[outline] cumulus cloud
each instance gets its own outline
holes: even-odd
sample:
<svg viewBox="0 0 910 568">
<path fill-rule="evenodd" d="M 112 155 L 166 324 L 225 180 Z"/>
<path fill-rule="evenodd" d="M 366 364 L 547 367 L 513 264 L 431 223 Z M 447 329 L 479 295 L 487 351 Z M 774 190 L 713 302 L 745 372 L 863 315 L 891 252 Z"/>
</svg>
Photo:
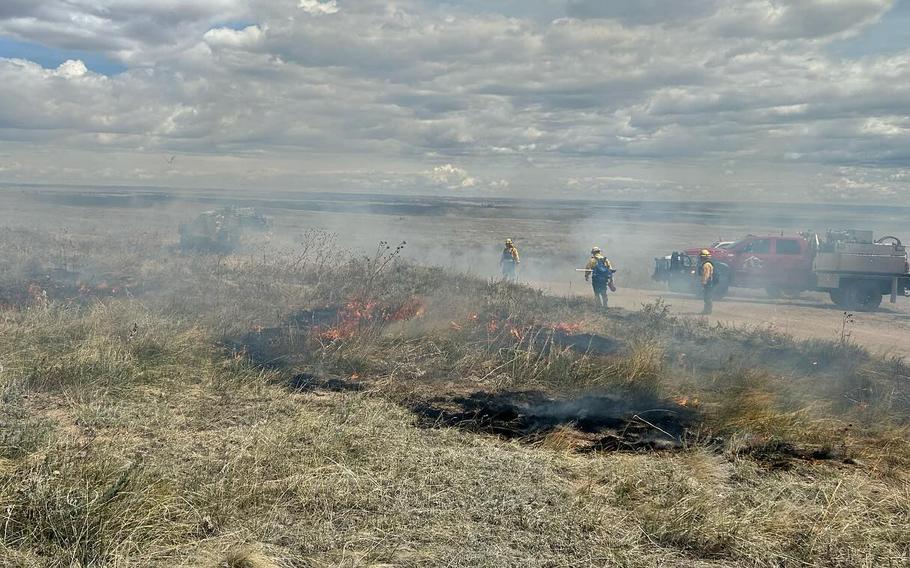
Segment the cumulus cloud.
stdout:
<svg viewBox="0 0 910 568">
<path fill-rule="evenodd" d="M 299 0 L 299 8 L 308 13 L 316 15 L 324 15 L 337 13 L 339 11 L 336 0 L 321 1 L 319 0 Z"/>
<path fill-rule="evenodd" d="M 910 126 L 905 102 L 910 99 L 910 49 L 850 59 L 832 55 L 829 46 L 886 18 L 894 0 L 725 0 L 598 2 L 592 0 L 452 1 L 219 0 L 179 1 L 105 0 L 27 2 L 10 0 L 0 5 L 0 35 L 61 49 L 93 52 L 124 63 L 128 71 L 109 77 L 91 71 L 76 56 L 52 69 L 0 54 L 0 139 L 18 164 L 17 179 L 27 179 L 34 143 L 72 155 L 73 168 L 86 161 L 80 152 L 96 148 L 131 156 L 109 166 L 126 179 L 159 175 L 167 182 L 235 183 L 239 169 L 219 178 L 229 162 L 274 179 L 313 175 L 306 156 L 336 156 L 331 173 L 319 180 L 385 188 L 433 187 L 461 191 L 549 191 L 554 189 L 629 191 L 646 197 L 695 186 L 724 195 L 739 179 L 746 189 L 765 171 L 778 171 L 786 163 L 841 180 L 838 168 L 862 165 L 885 173 L 851 187 L 878 196 L 895 182 L 889 173 L 910 168 Z M 160 153 L 193 155 L 198 167 L 160 169 Z M 354 165 L 382 173 L 365 176 L 347 170 Z M 663 173 L 658 183 L 641 173 L 656 167 Z M 625 166 L 640 168 L 632 176 L 609 173 Z M 847 185 L 830 182 L 832 193 Z M 806 178 L 793 175 L 794 188 Z"/>
<path fill-rule="evenodd" d="M 469 175 L 466 170 L 455 166 L 451 164 L 446 164 L 435 167 L 425 173 L 430 182 L 435 185 L 445 187 L 451 189 L 459 188 L 464 189 L 475 187 L 478 183 L 477 179 Z"/>
<path fill-rule="evenodd" d="M 257 25 L 252 25 L 239 30 L 222 27 L 214 28 L 206 32 L 203 36 L 204 41 L 210 46 L 218 47 L 250 48 L 255 46 L 263 37 L 263 30 Z"/>
<path fill-rule="evenodd" d="M 71 78 L 82 77 L 88 74 L 88 70 L 84 63 L 80 60 L 67 60 L 58 67 L 56 71 L 56 76 Z"/>
</svg>

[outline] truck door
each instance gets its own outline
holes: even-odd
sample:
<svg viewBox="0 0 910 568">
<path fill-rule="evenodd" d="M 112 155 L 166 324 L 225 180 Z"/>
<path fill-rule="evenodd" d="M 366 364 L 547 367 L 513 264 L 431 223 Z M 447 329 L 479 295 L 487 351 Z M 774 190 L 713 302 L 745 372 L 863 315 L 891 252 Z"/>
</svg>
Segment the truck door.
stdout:
<svg viewBox="0 0 910 568">
<path fill-rule="evenodd" d="M 768 238 L 754 238 L 743 242 L 737 251 L 736 280 L 739 286 L 750 287 L 767 287 L 774 277 L 772 247 L 772 240 Z"/>
<path fill-rule="evenodd" d="M 808 254 L 808 244 L 804 239 L 780 237 L 775 239 L 774 264 L 773 268 L 777 274 L 777 280 L 781 289 L 788 291 L 802 291 L 809 287 L 808 281 L 811 268 L 811 261 Z"/>
</svg>

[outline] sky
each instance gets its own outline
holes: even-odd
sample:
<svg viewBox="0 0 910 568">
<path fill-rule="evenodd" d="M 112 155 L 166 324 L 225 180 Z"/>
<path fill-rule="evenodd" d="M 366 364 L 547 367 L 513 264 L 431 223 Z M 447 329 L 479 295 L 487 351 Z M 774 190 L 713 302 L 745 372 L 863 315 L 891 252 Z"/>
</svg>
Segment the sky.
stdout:
<svg viewBox="0 0 910 568">
<path fill-rule="evenodd" d="M 910 0 L 127 0 L 3 0 L 0 4 L 0 184 L 73 184 L 264 190 L 270 189 L 597 199 L 715 199 L 719 200 L 905 202 L 910 193 Z"/>
</svg>

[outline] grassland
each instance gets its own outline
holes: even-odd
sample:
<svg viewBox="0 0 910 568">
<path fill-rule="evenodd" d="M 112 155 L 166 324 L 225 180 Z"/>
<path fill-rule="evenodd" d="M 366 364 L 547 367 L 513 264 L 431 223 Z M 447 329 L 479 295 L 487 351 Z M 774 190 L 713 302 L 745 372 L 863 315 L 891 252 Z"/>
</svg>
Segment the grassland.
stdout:
<svg viewBox="0 0 910 568">
<path fill-rule="evenodd" d="M 341 250 L 330 235 L 311 231 L 283 249 L 260 243 L 227 257 L 178 254 L 163 234 L 77 236 L 32 231 L 4 231 L 0 244 L 0 566 L 213 566 L 259 568 L 291 566 L 899 566 L 910 564 L 910 371 L 901 359 L 878 359 L 849 341 L 803 341 L 761 328 L 733 329 L 675 317 L 660 302 L 632 311 L 595 312 L 585 301 L 549 297 L 533 290 L 406 263 L 389 244 L 363 255 Z"/>
</svg>

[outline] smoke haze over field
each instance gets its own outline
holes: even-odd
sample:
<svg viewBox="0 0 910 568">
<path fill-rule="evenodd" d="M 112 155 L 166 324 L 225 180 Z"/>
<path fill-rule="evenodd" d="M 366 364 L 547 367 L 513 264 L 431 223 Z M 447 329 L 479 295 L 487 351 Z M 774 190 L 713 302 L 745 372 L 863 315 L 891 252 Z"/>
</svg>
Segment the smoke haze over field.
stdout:
<svg viewBox="0 0 910 568">
<path fill-rule="evenodd" d="M 475 1 L 207 0 L 190 3 L 119 0 L 13 2 L 0 6 L 0 181 L 304 190 L 631 199 L 715 198 L 778 201 L 894 200 L 910 192 L 910 37 L 910 0 L 726 0 L 618 2 L 583 0 Z"/>
</svg>

